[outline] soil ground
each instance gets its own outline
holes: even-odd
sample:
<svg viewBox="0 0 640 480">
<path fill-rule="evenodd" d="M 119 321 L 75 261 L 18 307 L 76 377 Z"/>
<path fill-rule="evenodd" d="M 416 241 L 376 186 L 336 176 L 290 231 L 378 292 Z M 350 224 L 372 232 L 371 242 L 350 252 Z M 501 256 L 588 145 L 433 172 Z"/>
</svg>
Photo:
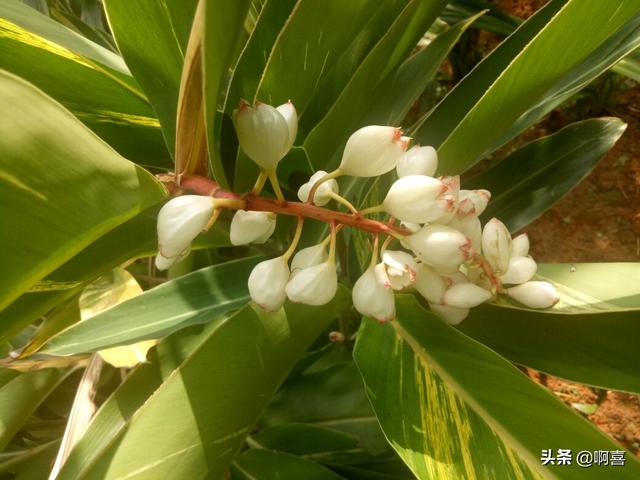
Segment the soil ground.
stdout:
<svg viewBox="0 0 640 480">
<path fill-rule="evenodd" d="M 611 151 L 596 167 L 589 176 L 541 217 L 524 229 L 530 237 L 533 257 L 540 262 L 640 262 L 640 85 L 631 86 L 627 83 L 624 89 L 613 93 L 607 104 L 598 106 L 598 115 L 618 116 L 628 124 L 627 130 Z M 544 384 L 567 405 L 577 404 L 598 405 L 596 411 L 588 416 L 589 420 L 635 454 L 640 456 L 640 396 L 612 391 L 598 391 L 583 385 L 574 384 L 552 377 L 548 378 L 530 370 L 530 376 Z M 524 19 L 546 2 L 542 0 L 501 0 L 496 2 L 502 9 Z M 531 134 L 535 137 L 557 130 L 568 120 L 566 110 L 551 113 L 544 124 Z"/>
</svg>

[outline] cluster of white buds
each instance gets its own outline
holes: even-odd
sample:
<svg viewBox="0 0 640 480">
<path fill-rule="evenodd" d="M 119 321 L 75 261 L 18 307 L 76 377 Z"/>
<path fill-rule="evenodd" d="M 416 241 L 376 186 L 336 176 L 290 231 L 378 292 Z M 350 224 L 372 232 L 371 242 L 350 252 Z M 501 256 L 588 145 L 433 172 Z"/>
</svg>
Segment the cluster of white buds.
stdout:
<svg viewBox="0 0 640 480">
<path fill-rule="evenodd" d="M 279 309 L 286 300 L 311 305 L 325 305 L 336 295 L 338 280 L 335 253 L 338 213 L 323 209 L 331 226 L 331 235 L 319 244 L 295 252 L 302 231 L 305 203 L 323 207 L 333 200 L 346 206 L 353 214 L 351 220 L 341 213 L 341 222 L 357 227 L 367 221 L 367 229 L 375 234 L 370 264 L 353 286 L 353 304 L 359 313 L 383 322 L 395 318 L 395 291 L 416 291 L 426 300 L 432 311 L 454 325 L 465 319 L 470 309 L 504 294 L 530 308 L 549 308 L 560 299 L 555 289 L 549 282 L 532 281 L 537 269 L 536 263 L 529 255 L 529 242 L 525 233 L 513 239 L 505 225 L 494 217 L 482 227 L 479 217 L 486 208 L 491 196 L 487 190 L 461 190 L 459 176 L 436 176 L 438 161 L 436 150 L 429 146 L 415 146 L 407 150 L 410 140 L 399 128 L 388 126 L 367 126 L 356 131 L 347 141 L 339 167 L 332 172 L 318 171 L 296 192 L 301 202 L 295 210 L 298 220 L 293 242 L 283 255 L 257 264 L 248 278 L 249 293 L 254 303 L 269 311 Z M 160 212 L 158 221 L 159 253 L 155 264 L 162 270 L 187 254 L 196 235 L 210 225 L 222 208 L 236 208 L 230 228 L 230 241 L 235 245 L 267 242 L 276 227 L 276 214 L 256 203 L 246 205 L 267 211 L 246 210 L 244 198 L 236 195 L 235 200 L 189 195 L 170 200 Z M 268 178 L 276 194 L 279 214 L 287 207 L 275 174 L 278 163 L 292 147 L 297 131 L 297 113 L 290 101 L 276 108 L 265 104 L 243 102 L 233 116 L 240 147 L 262 170 L 250 197 L 256 199 Z M 382 204 L 358 211 L 339 194 L 338 176 L 376 177 L 395 170 L 398 178 L 390 187 Z M 383 211 L 401 224 L 395 228 L 393 221 L 385 223 L 366 219 L 365 214 Z M 379 249 L 378 236 L 382 234 L 389 235 Z M 393 241 L 399 241 L 398 248 L 388 248 Z"/>
</svg>

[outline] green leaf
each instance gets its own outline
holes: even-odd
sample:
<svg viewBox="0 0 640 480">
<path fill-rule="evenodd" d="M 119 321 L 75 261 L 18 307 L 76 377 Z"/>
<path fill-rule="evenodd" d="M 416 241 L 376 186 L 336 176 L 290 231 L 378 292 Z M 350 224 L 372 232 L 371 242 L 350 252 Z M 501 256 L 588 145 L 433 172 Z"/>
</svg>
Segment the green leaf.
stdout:
<svg viewBox="0 0 640 480">
<path fill-rule="evenodd" d="M 348 294 L 341 288 L 335 300 L 322 308 L 288 304 L 278 312 L 266 314 L 248 305 L 235 315 L 207 330 L 205 339 L 136 412 L 126 431 L 85 474 L 89 478 L 116 478 L 136 472 L 138 478 L 219 478 L 228 467 L 265 404 L 309 345 L 346 305 Z M 148 448 L 147 442 L 150 437 L 154 438 L 153 448 Z M 169 436 L 159 434 L 168 430 L 173 433 Z"/>
<path fill-rule="evenodd" d="M 404 295 L 397 298 L 398 320 L 382 325 L 365 318 L 356 346 L 355 358 L 366 384 L 369 397 L 389 441 L 418 478 L 499 478 L 503 479 L 546 478 L 601 478 L 605 467 L 581 468 L 577 464 L 567 465 L 543 466 L 540 460 L 542 449 L 570 448 L 574 453 L 583 450 L 618 450 L 622 449 L 587 421 L 565 406 L 550 392 L 530 380 L 510 363 L 488 348 L 474 341 L 421 308 L 413 296 Z M 626 465 L 617 471 L 618 478 L 632 479 L 639 475 L 640 463 L 627 455 Z"/>
<path fill-rule="evenodd" d="M 65 377 L 65 372 L 55 369 L 47 369 L 33 372 L 19 374 L 0 387 L 0 451 L 4 449 L 10 441 L 37 408 Z"/>
<path fill-rule="evenodd" d="M 472 310 L 470 316 L 458 326 L 461 331 L 490 347 L 514 362 L 569 380 L 603 388 L 640 393 L 640 368 L 636 353 L 640 327 L 637 320 L 640 303 L 640 287 L 629 279 L 640 278 L 640 263 L 586 263 L 582 264 L 539 264 L 539 277 L 554 283 L 563 298 L 556 308 L 542 311 L 524 310 L 505 305 L 483 305 Z"/>
<path fill-rule="evenodd" d="M 372 123 L 376 122 L 383 125 L 397 125 L 403 120 L 411 107 L 424 91 L 437 72 L 441 64 L 464 32 L 482 16 L 482 12 L 470 18 L 463 20 L 440 34 L 426 46 L 406 60 L 377 89 L 372 98 L 376 99 L 369 115 Z"/>
<path fill-rule="evenodd" d="M 618 62 L 613 68 L 614 71 L 618 73 L 626 76 L 636 81 L 636 82 L 640 82 L 640 55 L 637 49 L 634 52 L 628 55 Z"/>
<path fill-rule="evenodd" d="M 229 187 L 222 163 L 220 151 L 221 139 L 221 116 L 218 112 L 220 104 L 224 110 L 224 105 L 226 94 L 226 78 L 233 67 L 238 53 L 239 44 L 243 37 L 243 25 L 251 2 L 247 0 L 237 0 L 230 2 L 223 0 L 203 0 L 205 7 L 203 50 L 203 65 L 205 112 L 205 122 L 207 130 L 207 140 L 210 160 L 214 178 L 223 187 Z"/>
<path fill-rule="evenodd" d="M 267 450 L 249 450 L 240 456 L 232 466 L 232 480 L 270 480 L 293 479 L 318 480 L 340 480 L 344 478 L 320 465 L 289 454 Z"/>
<path fill-rule="evenodd" d="M 143 340 L 160 338 L 186 326 L 209 321 L 216 316 L 244 305 L 249 299 L 247 280 L 250 272 L 262 257 L 253 257 L 245 259 L 232 261 L 199 270 L 160 285 L 87 320 L 72 326 L 50 340 L 42 351 L 49 354 L 66 355 L 82 352 L 96 351 L 114 346 L 130 344 Z"/>
<path fill-rule="evenodd" d="M 525 145 L 484 171 L 465 181 L 465 188 L 484 188 L 492 192 L 492 198 L 483 216 L 484 221 L 495 216 L 504 222 L 511 231 L 516 231 L 529 224 L 549 208 L 572 188 L 585 178 L 596 164 L 613 146 L 626 129 L 626 124 L 616 118 L 601 118 L 581 121 L 571 124 L 555 133 Z"/>
<path fill-rule="evenodd" d="M 0 72 L 0 102 L 3 106 L 3 113 L 0 117 L 0 205 L 3 222 L 13 227 L 0 237 L 0 250 L 10 253 L 3 262 L 3 274 L 0 280 L 0 310 L 37 282 L 107 232 L 163 198 L 165 190 L 150 174 L 121 157 L 87 130 L 66 110 L 34 87 L 12 75 Z"/>
<path fill-rule="evenodd" d="M 459 173 L 474 164 L 482 153 L 507 130 L 522 114 L 535 105 L 544 97 L 550 86 L 562 79 L 565 74 L 584 60 L 624 24 L 635 15 L 640 7 L 640 0 L 634 0 L 621 4 L 606 2 L 587 7 L 580 0 L 569 0 L 558 12 L 512 60 L 466 114 L 438 148 L 441 168 L 444 174 Z M 549 56 L 549 51 L 560 50 L 565 54 Z"/>
<path fill-rule="evenodd" d="M 98 135 L 126 157 L 139 163 L 168 167 L 170 160 L 154 112 L 128 72 L 121 58 L 14 0 L 9 0 L 0 4 L 0 67 L 34 83 L 38 87 L 65 106 Z"/>
<path fill-rule="evenodd" d="M 182 67 L 188 34 L 198 0 L 139 0 L 132 2 L 125 0 L 105 0 L 104 4 L 111 29 L 119 49 L 133 75 L 140 84 L 158 116 L 165 141 L 172 156 L 175 144 L 176 111 Z"/>
<path fill-rule="evenodd" d="M 519 18 L 505 13 L 495 4 L 484 0 L 452 0 L 447 6 L 441 17 L 448 23 L 452 24 L 474 15 L 484 10 L 488 10 L 488 13 L 479 19 L 475 24 L 474 28 L 487 30 L 500 35 L 509 35 L 518 27 L 521 22 Z"/>
<path fill-rule="evenodd" d="M 392 75 L 397 67 L 403 62 L 422 36 L 444 7 L 446 2 L 440 0 L 432 2 L 421 2 L 416 0 L 408 3 L 389 30 L 366 57 L 325 117 L 318 123 L 305 140 L 304 146 L 308 153 L 312 164 L 318 169 L 330 170 L 337 166 L 339 159 L 336 153 L 354 131 L 362 126 L 371 107 L 372 94 L 387 76 Z"/>
</svg>

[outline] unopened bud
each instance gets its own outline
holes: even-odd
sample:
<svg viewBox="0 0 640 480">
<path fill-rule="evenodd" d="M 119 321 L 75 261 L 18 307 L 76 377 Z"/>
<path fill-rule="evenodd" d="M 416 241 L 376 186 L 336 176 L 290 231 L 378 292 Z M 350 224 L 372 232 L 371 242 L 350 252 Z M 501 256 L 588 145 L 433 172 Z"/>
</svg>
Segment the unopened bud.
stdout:
<svg viewBox="0 0 640 480">
<path fill-rule="evenodd" d="M 446 189 L 442 182 L 432 177 L 420 175 L 412 175 L 401 178 L 392 184 L 382 204 L 386 212 L 401 220 L 416 223 L 423 223 L 430 222 L 442 216 L 448 208 L 447 201 L 439 202 L 438 198 Z"/>
<path fill-rule="evenodd" d="M 428 302 L 441 304 L 443 296 L 447 288 L 447 285 L 444 278 L 431 268 L 425 265 L 420 265 L 417 271 L 415 286 L 417 290 Z"/>
<path fill-rule="evenodd" d="M 333 299 L 337 290 L 337 275 L 334 262 L 327 261 L 317 265 L 311 266 L 298 271 L 290 280 L 286 286 L 286 293 L 289 299 L 293 302 L 316 306 L 325 305 Z"/>
<path fill-rule="evenodd" d="M 245 245 L 250 243 L 263 244 L 270 238 L 274 231 L 276 226 L 276 215 L 271 212 L 247 211 L 241 209 L 236 211 L 232 219 L 230 227 L 230 240 L 233 245 Z"/>
<path fill-rule="evenodd" d="M 542 281 L 530 281 L 507 289 L 507 294 L 514 299 L 526 306 L 532 308 L 541 309 L 548 308 L 556 304 L 560 298 L 555 288 L 551 283 Z"/>
<path fill-rule="evenodd" d="M 381 282 L 380 282 L 373 266 L 368 268 L 356 282 L 353 287 L 352 296 L 354 306 L 360 314 L 373 318 L 381 322 L 391 321 L 395 316 L 395 300 L 392 288 L 388 288 Z"/>
<path fill-rule="evenodd" d="M 274 311 L 280 308 L 283 304 L 286 298 L 286 293 L 285 289 L 290 275 L 289 268 L 286 260 L 282 256 L 258 263 L 254 268 L 249 276 L 248 283 L 249 292 L 252 300 L 266 311 Z"/>
<path fill-rule="evenodd" d="M 525 232 L 513 238 L 512 243 L 512 256 L 527 256 L 529 252 L 530 244 L 528 236 Z"/>
<path fill-rule="evenodd" d="M 315 205 L 322 206 L 326 205 L 331 199 L 331 193 L 338 193 L 339 189 L 337 181 L 335 179 L 331 179 L 319 185 L 315 192 L 313 202 Z M 298 191 L 298 198 L 303 202 L 307 202 L 312 187 L 322 178 L 327 175 L 327 172 L 321 170 L 316 172 L 310 177 L 309 181 L 301 186 Z"/>
<path fill-rule="evenodd" d="M 157 269 L 167 269 L 174 263 L 184 258 L 190 249 L 191 243 L 196 236 L 202 231 L 209 221 L 213 213 L 214 205 L 212 197 L 195 195 L 184 195 L 169 200 L 161 209 L 158 215 L 157 226 L 159 254 L 156 260 Z"/>
<path fill-rule="evenodd" d="M 444 305 L 432 303 L 429 303 L 429 307 L 431 308 L 432 312 L 439 316 L 449 324 L 452 325 L 456 325 L 460 323 L 467 317 L 469 313 L 469 309 L 464 308 L 460 308 Z"/>
<path fill-rule="evenodd" d="M 488 203 L 491 198 L 491 193 L 487 190 L 481 189 L 476 190 L 459 190 L 459 198 L 460 202 L 468 199 L 474 204 L 475 210 L 476 215 L 481 215 L 487 207 Z"/>
<path fill-rule="evenodd" d="M 525 256 L 512 256 L 510 259 L 507 271 L 504 275 L 500 276 L 500 279 L 503 284 L 521 284 L 529 281 L 535 274 L 537 270 L 537 264 L 531 257 Z"/>
<path fill-rule="evenodd" d="M 470 239 L 454 228 L 444 225 L 427 225 L 415 233 L 409 236 L 404 239 L 414 253 L 425 263 L 432 266 L 446 268 L 458 266 L 470 258 L 472 251 Z"/>
<path fill-rule="evenodd" d="M 469 215 L 460 218 L 456 216 L 447 224 L 457 230 L 458 230 L 469 238 L 475 251 L 480 252 L 482 244 L 482 228 L 481 223 L 477 216 L 475 214 Z"/>
<path fill-rule="evenodd" d="M 399 177 L 403 177 L 411 175 L 422 175 L 430 177 L 434 175 L 437 169 L 438 160 L 436 150 L 430 146 L 421 147 L 415 146 L 404 153 L 398 162 L 396 169 Z"/>
<path fill-rule="evenodd" d="M 415 282 L 418 266 L 413 257 L 408 253 L 401 251 L 385 250 L 382 255 L 382 264 L 386 273 L 390 286 L 395 290 L 400 290 L 410 285 Z"/>
<path fill-rule="evenodd" d="M 374 126 L 362 127 L 351 135 L 346 144 L 339 169 L 343 174 L 360 177 L 372 177 L 381 175 L 388 172 L 394 168 L 402 156 L 407 146 L 407 137 L 403 137 L 400 129 L 388 126 Z"/>
<path fill-rule="evenodd" d="M 491 299 L 492 293 L 472 283 L 467 282 L 465 283 L 458 283 L 450 287 L 444 294 L 442 303 L 447 306 L 449 306 L 464 309 L 472 308 Z"/>
<path fill-rule="evenodd" d="M 287 117 L 282 112 L 270 105 L 258 102 L 253 106 L 243 101 L 238 109 L 233 112 L 233 120 L 240 147 L 248 157 L 261 167 L 268 170 L 274 170 L 279 162 L 288 152 L 291 148 L 294 140 L 291 136 L 298 128 L 291 123 L 297 121 L 293 105 L 287 106 L 281 106 Z"/>
<path fill-rule="evenodd" d="M 292 259 L 290 268 L 292 276 L 296 275 L 298 271 L 321 263 L 327 260 L 328 256 L 324 243 L 321 243 L 316 245 L 299 250 Z"/>
<path fill-rule="evenodd" d="M 289 131 L 289 143 L 291 144 L 285 153 L 286 154 L 291 147 L 295 141 L 297 135 L 298 125 L 298 121 L 297 112 L 294 106 L 291 101 L 290 101 L 275 108 L 284 118 L 287 124 Z"/>
<path fill-rule="evenodd" d="M 505 225 L 496 218 L 492 218 L 484 227 L 482 235 L 482 252 L 487 261 L 496 273 L 501 274 L 506 273 L 508 267 L 511 254 L 511 237 L 509 232 Z"/>
</svg>

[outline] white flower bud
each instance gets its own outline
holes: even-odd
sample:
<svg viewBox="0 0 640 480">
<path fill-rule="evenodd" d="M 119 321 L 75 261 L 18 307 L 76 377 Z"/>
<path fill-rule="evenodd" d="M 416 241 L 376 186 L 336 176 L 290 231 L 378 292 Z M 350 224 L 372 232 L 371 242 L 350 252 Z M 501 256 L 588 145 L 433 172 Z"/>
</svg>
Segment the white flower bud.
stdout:
<svg viewBox="0 0 640 480">
<path fill-rule="evenodd" d="M 276 226 L 276 216 L 273 212 L 246 211 L 241 209 L 236 211 L 232 219 L 230 227 L 230 240 L 233 245 L 245 245 L 251 243 L 263 244 L 270 238 L 274 231 Z"/>
<path fill-rule="evenodd" d="M 406 149 L 408 141 L 407 137 L 402 137 L 401 129 L 388 126 L 374 126 L 362 127 L 351 135 L 346 144 L 339 169 L 343 174 L 360 177 L 372 177 L 381 175 L 390 171 L 395 167 Z"/>
<path fill-rule="evenodd" d="M 458 198 L 460 187 L 460 176 L 443 176 L 438 179 L 445 185 L 445 189 L 438 199 L 442 205 L 443 213 L 439 218 L 433 220 L 433 223 L 446 224 L 453 218 L 456 213 L 458 205 Z"/>
<path fill-rule="evenodd" d="M 442 304 L 448 306 L 464 309 L 472 308 L 485 302 L 492 298 L 492 293 L 472 283 L 465 282 L 455 284 L 448 289 L 444 294 Z"/>
<path fill-rule="evenodd" d="M 468 199 L 472 202 L 475 208 L 476 215 L 481 215 L 485 209 L 491 197 L 491 194 L 488 190 L 481 189 L 477 190 L 459 190 L 459 201 L 461 202 Z"/>
<path fill-rule="evenodd" d="M 286 112 L 289 118 L 285 118 L 282 113 L 272 106 L 257 101 L 253 107 L 243 101 L 238 109 L 233 111 L 233 120 L 240 147 L 248 157 L 261 167 L 268 170 L 274 170 L 279 162 L 289 151 L 293 143 L 290 133 L 294 130 L 289 124 L 294 120 L 288 107 Z"/>
<path fill-rule="evenodd" d="M 415 233 L 405 238 L 404 240 L 415 254 L 425 263 L 432 266 L 442 268 L 457 267 L 468 259 L 473 254 L 470 239 L 454 228 L 444 225 L 427 225 Z"/>
<path fill-rule="evenodd" d="M 431 268 L 425 265 L 420 265 L 417 271 L 415 286 L 417 290 L 428 302 L 441 304 L 443 296 L 447 288 L 447 284 L 444 278 Z"/>
<path fill-rule="evenodd" d="M 291 275 L 294 276 L 301 270 L 313 266 L 317 265 L 327 260 L 328 256 L 324 243 L 322 243 L 299 250 L 292 259 L 290 270 L 291 268 Z"/>
<path fill-rule="evenodd" d="M 248 287 L 251 298 L 254 302 L 265 310 L 270 311 L 274 311 L 280 308 L 283 304 L 286 297 L 286 293 L 285 289 L 290 275 L 289 268 L 286 260 L 282 256 L 261 262 L 255 266 L 250 275 L 248 281 Z"/>
<path fill-rule="evenodd" d="M 316 189 L 314 196 L 313 203 L 318 206 L 325 206 L 331 199 L 331 193 L 338 193 L 339 189 L 337 181 L 335 179 L 331 179 L 324 182 Z M 327 175 L 327 172 L 321 170 L 316 172 L 310 177 L 309 181 L 301 186 L 298 191 L 298 197 L 301 202 L 307 202 L 310 191 L 314 184 L 322 178 Z"/>
<path fill-rule="evenodd" d="M 297 272 L 286 285 L 286 293 L 289 299 L 293 302 L 316 306 L 325 305 L 333 299 L 337 290 L 337 275 L 334 262 L 325 261 L 319 264 L 299 270 Z"/>
<path fill-rule="evenodd" d="M 504 275 L 500 276 L 500 279 L 503 284 L 521 284 L 530 280 L 535 274 L 537 270 L 537 264 L 530 256 L 514 256 L 510 258 L 508 268 Z"/>
<path fill-rule="evenodd" d="M 161 209 L 158 215 L 157 226 L 159 254 L 156 260 L 156 267 L 161 270 L 168 268 L 174 263 L 182 259 L 188 254 L 192 241 L 203 229 L 211 218 L 214 209 L 213 198 L 208 196 L 184 195 L 169 200 Z"/>
<path fill-rule="evenodd" d="M 382 265 L 386 274 L 387 281 L 393 290 L 400 290 L 410 285 L 415 282 L 418 266 L 413 257 L 406 252 L 400 251 L 385 250 L 382 255 Z"/>
<path fill-rule="evenodd" d="M 512 250 L 511 254 L 514 256 L 527 256 L 529 252 L 530 244 L 528 236 L 525 232 L 513 238 L 512 243 Z"/>
<path fill-rule="evenodd" d="M 284 117 L 288 127 L 289 131 L 289 140 L 290 144 L 288 149 L 284 152 L 285 156 L 295 141 L 297 135 L 298 125 L 298 121 L 297 112 L 294 106 L 290 100 L 288 102 L 277 107 L 276 106 L 276 110 Z"/>
<path fill-rule="evenodd" d="M 556 304 L 560 298 L 555 288 L 551 283 L 542 281 L 530 281 L 507 289 L 507 294 L 514 299 L 528 307 L 541 309 L 550 307 Z"/>
<path fill-rule="evenodd" d="M 423 223 L 430 222 L 442 216 L 448 210 L 448 201 L 438 201 L 440 195 L 447 189 L 439 180 L 430 177 L 421 175 L 410 175 L 399 179 L 391 186 L 383 202 L 384 210 L 400 220 L 415 223 Z"/>
<path fill-rule="evenodd" d="M 370 266 L 356 282 L 353 287 L 352 296 L 354 306 L 360 314 L 373 318 L 381 322 L 391 321 L 395 317 L 395 300 L 392 288 L 388 288 L 381 282 L 380 282 L 373 266 Z"/>
<path fill-rule="evenodd" d="M 476 215 L 468 215 L 461 218 L 457 215 L 447 224 L 457 230 L 458 230 L 469 238 L 475 251 L 480 252 L 482 245 L 482 227 L 480 221 Z"/>
<path fill-rule="evenodd" d="M 400 159 L 396 167 L 397 173 L 399 177 L 403 177 L 411 175 L 422 175 L 430 177 L 434 175 L 437 169 L 438 158 L 436 150 L 430 146 L 421 147 L 416 145 L 407 151 Z"/>
<path fill-rule="evenodd" d="M 456 325 L 460 323 L 467 317 L 469 313 L 469 309 L 464 308 L 460 308 L 437 304 L 433 303 L 429 303 L 429 307 L 431 308 L 432 312 L 436 314 L 446 321 L 449 325 Z"/>
<path fill-rule="evenodd" d="M 509 232 L 505 225 L 496 218 L 492 218 L 484 227 L 482 235 L 482 252 L 487 261 L 497 274 L 505 274 L 508 268 L 511 251 L 511 237 Z"/>
</svg>

